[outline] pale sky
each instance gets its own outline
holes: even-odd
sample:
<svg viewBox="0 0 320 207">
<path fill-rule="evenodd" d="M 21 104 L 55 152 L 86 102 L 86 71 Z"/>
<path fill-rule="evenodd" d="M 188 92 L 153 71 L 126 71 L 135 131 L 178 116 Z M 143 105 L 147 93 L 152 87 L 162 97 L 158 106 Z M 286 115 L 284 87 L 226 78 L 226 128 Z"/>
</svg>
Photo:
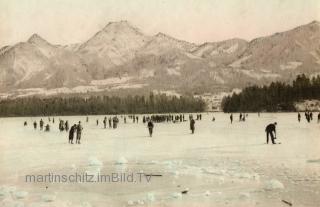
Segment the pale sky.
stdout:
<svg viewBox="0 0 320 207">
<path fill-rule="evenodd" d="M 0 47 L 27 40 L 33 33 L 37 33 L 51 43 L 58 44 L 66 44 L 84 42 L 111 21 L 127 20 L 146 34 L 151 35 L 162 32 L 174 37 L 191 42 L 198 43 L 218 41 L 236 37 L 250 40 L 254 38 L 287 30 L 300 25 L 308 23 L 314 20 L 320 20 L 320 0 L 0 0 Z"/>
</svg>

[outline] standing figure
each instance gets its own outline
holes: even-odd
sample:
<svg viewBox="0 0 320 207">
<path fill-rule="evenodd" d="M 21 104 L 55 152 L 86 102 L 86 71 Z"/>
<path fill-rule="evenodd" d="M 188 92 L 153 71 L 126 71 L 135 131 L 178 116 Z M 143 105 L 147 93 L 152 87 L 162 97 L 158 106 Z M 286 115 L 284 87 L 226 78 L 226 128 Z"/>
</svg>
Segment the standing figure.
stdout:
<svg viewBox="0 0 320 207">
<path fill-rule="evenodd" d="M 27 121 L 25 121 L 24 124 L 24 126 L 27 126 Z"/>
<path fill-rule="evenodd" d="M 96 123 L 97 127 L 99 124 L 99 120 L 97 118 Z"/>
<path fill-rule="evenodd" d="M 195 120 L 192 118 L 191 117 L 190 124 L 190 129 L 192 133 L 193 134 L 194 134 L 195 128 Z"/>
<path fill-rule="evenodd" d="M 79 120 L 79 124 L 77 126 L 77 130 L 76 128 L 77 132 L 76 143 L 80 144 L 80 141 L 83 128 L 80 121 Z"/>
<path fill-rule="evenodd" d="M 230 117 L 231 125 L 233 122 L 233 114 L 231 114 Z"/>
<path fill-rule="evenodd" d="M 152 137 L 154 124 L 153 123 L 151 119 L 150 119 L 148 123 L 149 136 Z"/>
<path fill-rule="evenodd" d="M 43 130 L 43 127 L 44 123 L 42 119 L 40 121 L 40 130 Z"/>
<path fill-rule="evenodd" d="M 65 123 L 65 129 L 67 133 L 69 130 L 69 124 L 67 120 Z"/>
<path fill-rule="evenodd" d="M 33 124 L 35 131 L 37 128 L 37 122 L 35 120 Z"/>
<path fill-rule="evenodd" d="M 45 127 L 45 131 L 48 132 L 50 131 L 50 125 L 48 123 Z"/>
<path fill-rule="evenodd" d="M 110 116 L 108 120 L 109 124 L 109 128 L 112 128 L 112 121 Z"/>
<path fill-rule="evenodd" d="M 73 144 L 74 133 L 76 129 L 77 125 L 75 124 L 70 128 L 69 135 L 69 145 L 70 143 Z"/>
<path fill-rule="evenodd" d="M 269 135 L 270 135 L 272 143 L 273 144 L 277 144 L 273 141 L 276 139 L 276 128 L 277 122 L 275 122 L 275 123 L 267 125 L 267 126 L 265 130 L 267 139 L 266 140 L 267 145 L 269 141 Z"/>
<path fill-rule="evenodd" d="M 105 128 L 106 128 L 107 122 L 107 117 L 105 117 L 103 121 L 104 127 Z"/>
<path fill-rule="evenodd" d="M 320 111 L 318 114 L 318 118 L 317 122 L 320 123 Z"/>
<path fill-rule="evenodd" d="M 301 119 L 301 115 L 299 111 L 298 116 L 298 120 L 300 123 Z"/>
</svg>

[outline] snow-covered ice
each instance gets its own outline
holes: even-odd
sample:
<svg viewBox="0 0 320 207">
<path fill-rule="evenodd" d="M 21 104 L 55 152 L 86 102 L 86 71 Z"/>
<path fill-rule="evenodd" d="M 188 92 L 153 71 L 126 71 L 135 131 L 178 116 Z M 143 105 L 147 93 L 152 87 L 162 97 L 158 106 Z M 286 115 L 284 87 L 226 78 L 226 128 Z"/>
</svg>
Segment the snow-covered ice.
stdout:
<svg viewBox="0 0 320 207">
<path fill-rule="evenodd" d="M 56 123 L 51 125 L 51 132 L 45 132 L 33 129 L 32 122 L 39 121 L 41 117 L 0 118 L 0 206 L 66 206 L 71 207 L 138 206 L 284 206 L 283 200 L 290 202 L 295 206 L 317 206 L 320 202 L 320 151 L 320 125 L 315 120 L 308 124 L 305 120 L 298 122 L 296 113 L 261 113 L 260 117 L 256 114 L 250 113 L 245 122 L 237 122 L 238 114 L 234 114 L 234 123 L 230 125 L 229 114 L 217 113 L 203 113 L 203 121 L 196 121 L 195 135 L 189 132 L 189 122 L 177 123 L 155 123 L 153 138 L 148 137 L 147 127 L 140 120 L 137 125 L 127 118 L 127 124 L 123 124 L 123 118 L 119 115 L 120 122 L 117 129 L 103 129 L 102 125 L 96 127 L 96 119 L 103 120 L 104 116 L 90 116 L 87 124 L 85 116 L 55 117 Z M 134 175 L 134 182 L 26 182 L 26 175 L 46 175 L 50 173 L 57 175 L 71 175 L 85 173 L 89 176 L 93 175 L 96 181 L 99 175 L 107 175 L 120 172 L 122 176 Z M 71 124 L 82 121 L 84 129 L 82 136 L 81 145 L 68 144 L 68 133 L 58 131 L 58 118 L 66 120 Z M 277 121 L 277 141 L 282 143 L 275 145 L 265 145 L 265 125 Z M 24 121 L 28 121 L 28 126 L 23 126 Z M 213 115 L 217 120 L 211 122 Z M 144 176 L 153 174 L 158 176 Z M 46 124 L 48 119 L 44 118 Z M 187 189 L 187 193 L 183 193 Z"/>
</svg>

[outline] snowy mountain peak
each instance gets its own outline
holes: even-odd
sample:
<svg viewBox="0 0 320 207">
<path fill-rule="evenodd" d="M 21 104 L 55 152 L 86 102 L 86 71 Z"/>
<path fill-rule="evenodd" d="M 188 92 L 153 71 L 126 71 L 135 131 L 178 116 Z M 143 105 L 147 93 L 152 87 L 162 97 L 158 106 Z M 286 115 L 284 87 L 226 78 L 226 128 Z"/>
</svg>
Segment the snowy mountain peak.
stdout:
<svg viewBox="0 0 320 207">
<path fill-rule="evenodd" d="M 312 21 L 310 24 L 316 25 L 320 26 L 320 22 L 316 20 Z"/>
<path fill-rule="evenodd" d="M 29 38 L 27 42 L 33 44 L 49 44 L 47 41 L 37 34 L 36 33 L 34 34 Z"/>
<path fill-rule="evenodd" d="M 155 35 L 156 39 L 161 40 L 177 41 L 177 42 L 182 40 L 179 40 L 168 35 L 160 32 Z"/>
<path fill-rule="evenodd" d="M 116 22 L 109 22 L 103 29 L 104 32 L 111 33 L 124 33 L 131 32 L 138 33 L 142 35 L 143 35 L 141 31 L 137 28 L 131 25 L 128 21 L 124 20 Z"/>
</svg>

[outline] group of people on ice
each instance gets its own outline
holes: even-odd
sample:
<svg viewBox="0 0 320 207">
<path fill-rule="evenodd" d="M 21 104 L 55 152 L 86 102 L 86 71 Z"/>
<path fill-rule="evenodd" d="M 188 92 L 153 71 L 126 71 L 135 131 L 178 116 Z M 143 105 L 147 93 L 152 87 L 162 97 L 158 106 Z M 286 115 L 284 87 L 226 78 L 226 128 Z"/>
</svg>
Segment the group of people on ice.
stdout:
<svg viewBox="0 0 320 207">
<path fill-rule="evenodd" d="M 305 111 L 304 116 L 305 114 L 305 118 L 309 124 L 313 119 L 313 112 L 309 111 Z M 301 115 L 299 111 L 298 113 L 298 120 L 300 123 L 301 119 Z M 317 122 L 320 123 L 320 112 L 318 113 Z"/>
<path fill-rule="evenodd" d="M 177 123 L 178 122 L 185 122 L 186 120 L 184 114 L 173 115 L 171 114 L 157 114 L 159 115 L 142 116 L 142 120 L 143 124 L 146 124 L 149 132 L 149 136 L 152 137 L 153 133 L 154 123 L 167 122 Z M 69 143 L 73 145 L 73 140 L 76 133 L 76 144 L 80 144 L 81 137 L 83 129 L 80 121 L 76 124 L 72 125 L 69 130 L 69 122 L 59 119 L 59 130 L 69 132 Z M 270 139 L 272 144 L 277 144 L 275 143 L 276 135 L 276 130 L 277 122 L 273 122 L 275 123 L 268 124 L 265 129 L 266 135 L 266 143 L 268 144 Z M 119 123 L 119 119 L 117 116 L 109 117 L 110 118 L 104 117 L 103 122 L 104 128 L 107 128 L 107 123 L 110 128 L 116 129 Z M 195 132 L 195 120 L 191 113 L 189 116 L 189 121 L 191 133 L 194 134 Z M 45 125 L 42 118 L 39 122 L 40 130 L 50 131 L 50 124 Z M 308 123 L 313 120 L 313 113 L 309 111 L 305 111 L 305 117 Z M 133 123 L 139 123 L 139 116 L 135 115 L 129 115 L 128 118 L 132 120 Z M 248 117 L 248 114 L 239 113 L 239 121 L 245 121 L 246 117 Z M 202 114 L 196 114 L 196 120 L 202 120 Z M 37 128 L 38 122 L 34 121 L 33 125 L 35 130 Z M 127 123 L 127 116 L 120 116 L 124 118 L 123 119 L 124 123 Z M 230 119 L 231 125 L 233 122 L 233 114 L 230 114 Z M 301 122 L 301 115 L 299 111 L 298 116 L 298 121 Z M 318 114 L 318 124 L 320 121 L 320 111 Z M 89 122 L 89 117 L 87 117 L 85 122 Z M 97 118 L 96 123 L 98 127 L 99 121 Z M 25 120 L 24 124 L 26 127 L 27 123 Z M 51 118 L 48 118 L 50 123 L 51 122 Z M 54 117 L 52 120 L 54 124 Z M 213 116 L 213 122 L 215 119 Z"/>
<path fill-rule="evenodd" d="M 73 124 L 75 125 L 71 126 L 69 133 L 69 143 L 72 144 L 73 144 L 74 134 L 76 134 L 76 144 L 80 144 L 81 137 L 83 129 L 82 124 L 81 126 L 81 121 L 79 121 L 78 124 Z"/>
</svg>

